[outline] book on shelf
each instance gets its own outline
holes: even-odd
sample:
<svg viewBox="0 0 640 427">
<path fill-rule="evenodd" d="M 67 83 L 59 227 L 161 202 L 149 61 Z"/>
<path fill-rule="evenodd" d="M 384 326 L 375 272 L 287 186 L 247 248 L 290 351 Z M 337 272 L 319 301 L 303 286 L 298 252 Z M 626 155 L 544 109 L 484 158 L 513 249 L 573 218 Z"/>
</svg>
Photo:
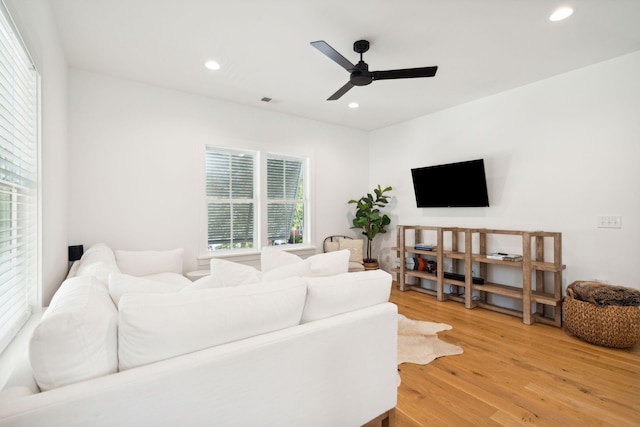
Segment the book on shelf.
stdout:
<svg viewBox="0 0 640 427">
<path fill-rule="evenodd" d="M 437 246 L 425 244 L 417 243 L 419 244 L 415 244 L 414 249 L 417 250 L 429 251 L 433 251 L 437 250 Z"/>
<path fill-rule="evenodd" d="M 493 252 L 495 253 L 491 253 L 487 254 L 487 258 L 490 259 L 498 260 L 509 261 L 513 262 L 522 261 L 523 257 L 520 255 L 514 254 L 510 254 L 498 252 Z"/>
</svg>

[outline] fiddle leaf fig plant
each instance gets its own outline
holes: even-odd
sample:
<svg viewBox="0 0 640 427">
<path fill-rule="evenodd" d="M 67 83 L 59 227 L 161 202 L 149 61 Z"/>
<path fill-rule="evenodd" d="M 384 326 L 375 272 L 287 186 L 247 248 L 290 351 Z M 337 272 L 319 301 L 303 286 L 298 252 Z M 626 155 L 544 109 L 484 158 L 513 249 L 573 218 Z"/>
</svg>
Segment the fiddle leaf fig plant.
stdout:
<svg viewBox="0 0 640 427">
<path fill-rule="evenodd" d="M 389 196 L 384 193 L 392 190 L 391 185 L 383 189 L 378 185 L 374 190 L 375 197 L 369 193 L 357 200 L 353 199 L 348 202 L 350 204 L 356 204 L 356 212 L 353 221 L 353 228 L 362 229 L 362 234 L 367 237 L 367 245 L 365 262 L 378 262 L 372 255 L 371 250 L 372 246 L 372 242 L 376 235 L 380 233 L 386 233 L 385 227 L 390 224 L 391 220 L 387 214 L 381 213 L 380 208 L 384 208 L 389 202 Z"/>
</svg>

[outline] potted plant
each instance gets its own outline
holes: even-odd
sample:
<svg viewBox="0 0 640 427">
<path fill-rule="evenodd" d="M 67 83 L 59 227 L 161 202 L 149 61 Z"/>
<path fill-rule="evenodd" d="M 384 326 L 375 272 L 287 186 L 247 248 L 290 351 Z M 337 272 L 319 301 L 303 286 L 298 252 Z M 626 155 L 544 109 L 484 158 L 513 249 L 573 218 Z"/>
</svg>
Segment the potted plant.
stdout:
<svg viewBox="0 0 640 427">
<path fill-rule="evenodd" d="M 362 229 L 362 234 L 367 237 L 367 243 L 366 256 L 363 261 L 367 269 L 377 268 L 378 264 L 378 260 L 372 257 L 371 248 L 372 250 L 372 242 L 376 235 L 380 233 L 387 233 L 385 228 L 391 221 L 387 214 L 382 214 L 379 208 L 385 207 L 389 202 L 388 195 L 384 194 L 392 189 L 391 185 L 383 189 L 378 185 L 374 190 L 375 197 L 369 193 L 357 200 L 352 199 L 347 203 L 352 204 L 356 204 L 356 212 L 353 221 L 353 228 L 357 228 Z"/>
</svg>

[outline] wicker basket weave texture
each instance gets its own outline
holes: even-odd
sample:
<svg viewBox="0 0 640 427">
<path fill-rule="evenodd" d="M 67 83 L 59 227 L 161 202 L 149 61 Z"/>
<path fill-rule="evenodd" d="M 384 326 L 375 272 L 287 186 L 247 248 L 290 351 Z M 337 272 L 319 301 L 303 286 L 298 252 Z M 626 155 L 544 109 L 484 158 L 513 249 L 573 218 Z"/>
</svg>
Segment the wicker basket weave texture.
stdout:
<svg viewBox="0 0 640 427">
<path fill-rule="evenodd" d="M 591 303 L 575 299 L 571 289 L 567 289 L 567 294 L 563 302 L 563 307 L 566 329 L 573 334 L 587 342 L 603 346 L 617 348 L 625 348 L 630 347 L 640 341 L 640 306 L 597 306 Z"/>
</svg>

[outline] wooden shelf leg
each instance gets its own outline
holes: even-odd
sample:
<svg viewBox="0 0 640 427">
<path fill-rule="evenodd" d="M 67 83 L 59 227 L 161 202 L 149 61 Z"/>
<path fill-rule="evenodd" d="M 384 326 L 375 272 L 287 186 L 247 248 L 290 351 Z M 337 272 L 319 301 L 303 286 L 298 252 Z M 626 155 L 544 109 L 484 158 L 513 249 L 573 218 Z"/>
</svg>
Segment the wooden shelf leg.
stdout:
<svg viewBox="0 0 640 427">
<path fill-rule="evenodd" d="M 398 279 L 399 287 L 400 291 L 405 291 L 406 279 L 406 273 L 405 234 L 405 226 L 398 226 L 397 245 L 398 243 L 398 252 L 400 260 L 399 263 L 399 275 Z"/>
<path fill-rule="evenodd" d="M 531 286 L 531 280 L 532 276 L 531 267 L 531 238 L 530 234 L 525 232 L 522 237 L 523 249 L 523 302 L 522 300 L 523 308 L 523 323 L 530 325 L 532 324 L 532 309 Z"/>
<path fill-rule="evenodd" d="M 465 297 L 465 306 L 468 310 L 475 307 L 472 297 L 473 297 L 472 282 L 472 261 L 471 257 L 472 251 L 472 234 L 470 230 L 465 230 Z"/>
<path fill-rule="evenodd" d="M 443 232 L 441 228 L 437 228 L 437 245 L 438 249 L 436 258 L 437 262 L 437 278 L 436 282 L 437 294 L 437 301 L 444 301 L 446 298 L 444 292 L 444 270 L 443 243 Z"/>
</svg>

